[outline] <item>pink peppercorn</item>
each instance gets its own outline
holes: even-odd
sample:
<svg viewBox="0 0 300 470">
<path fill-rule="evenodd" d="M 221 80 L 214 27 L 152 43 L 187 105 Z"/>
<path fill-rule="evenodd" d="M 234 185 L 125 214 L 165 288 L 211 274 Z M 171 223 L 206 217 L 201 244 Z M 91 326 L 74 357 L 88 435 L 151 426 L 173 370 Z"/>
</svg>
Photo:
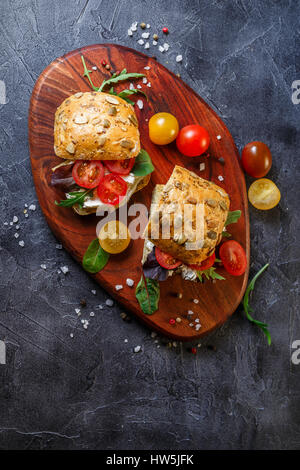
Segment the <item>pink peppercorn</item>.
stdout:
<svg viewBox="0 0 300 470">
<path fill-rule="evenodd" d="M 169 321 L 170 324 L 173 325 L 177 322 L 176 321 L 174 318 L 171 318 Z"/>
<path fill-rule="evenodd" d="M 101 62 L 102 65 L 105 66 L 106 66 L 106 61 L 103 59 Z"/>
<path fill-rule="evenodd" d="M 197 353 L 197 349 L 194 347 L 191 348 L 191 353 L 194 354 L 196 354 Z"/>
</svg>

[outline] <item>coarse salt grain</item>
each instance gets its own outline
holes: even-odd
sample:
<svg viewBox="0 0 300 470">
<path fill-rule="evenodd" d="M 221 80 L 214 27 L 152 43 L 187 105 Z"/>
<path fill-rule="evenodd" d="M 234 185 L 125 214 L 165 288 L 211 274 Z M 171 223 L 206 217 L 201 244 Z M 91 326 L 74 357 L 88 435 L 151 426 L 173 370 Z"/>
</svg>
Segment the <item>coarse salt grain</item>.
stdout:
<svg viewBox="0 0 300 470">
<path fill-rule="evenodd" d="M 132 32 L 133 30 L 134 32 L 137 31 L 137 24 L 139 23 L 135 22 L 133 23 L 132 24 L 130 28 Z"/>
<path fill-rule="evenodd" d="M 14 235 L 15 238 L 17 239 L 19 237 L 19 233 L 16 232 Z"/>
<path fill-rule="evenodd" d="M 153 40 L 152 43 L 155 47 L 158 43 L 156 40 Z"/>
<path fill-rule="evenodd" d="M 8 222 L 4 222 L 4 225 L 7 226 L 8 224 Z"/>
<path fill-rule="evenodd" d="M 20 240 L 19 243 L 19 244 L 22 248 L 25 244 L 24 240 Z"/>
<path fill-rule="evenodd" d="M 189 323 L 189 326 L 192 327 L 195 325 L 193 323 Z"/>
<path fill-rule="evenodd" d="M 9 224 L 11 227 L 13 224 L 12 220 Z"/>
<path fill-rule="evenodd" d="M 141 35 L 143 39 L 148 39 L 150 35 L 150 33 L 148 32 L 143 32 L 145 33 L 141 33 L 143 34 Z"/>
<path fill-rule="evenodd" d="M 149 82 L 147 83 L 147 87 L 151 88 L 149 87 L 151 87 L 151 83 Z"/>
<path fill-rule="evenodd" d="M 47 269 L 47 268 L 46 264 L 41 264 L 40 267 L 45 270 Z"/>
<path fill-rule="evenodd" d="M 197 299 L 193 299 L 193 302 L 196 304 L 200 303 L 199 302 L 199 300 Z"/>
<path fill-rule="evenodd" d="M 26 209 L 28 206 L 28 204 L 25 203 L 24 206 Z"/>
<path fill-rule="evenodd" d="M 29 210 L 34 211 L 36 210 L 36 205 L 32 204 L 29 206 Z"/>
<path fill-rule="evenodd" d="M 98 305 L 98 309 L 102 310 L 103 309 L 103 305 Z"/>
<path fill-rule="evenodd" d="M 129 88 L 131 90 L 133 90 L 135 88 L 133 83 L 130 83 Z"/>
<path fill-rule="evenodd" d="M 200 322 L 199 318 L 196 318 L 195 321 L 195 323 L 199 323 Z"/>
<path fill-rule="evenodd" d="M 194 312 L 192 310 L 188 310 L 188 315 L 194 315 Z"/>
<path fill-rule="evenodd" d="M 144 76 L 142 81 L 145 85 L 147 82 L 147 78 L 145 77 Z"/>
<path fill-rule="evenodd" d="M 16 230 L 19 230 L 20 226 L 18 225 L 15 226 Z"/>
<path fill-rule="evenodd" d="M 95 315 L 96 314 L 92 311 L 91 313 L 90 311 L 90 317 L 94 317 Z"/>
<path fill-rule="evenodd" d="M 97 66 L 93 66 L 92 69 L 92 70 L 96 71 L 97 70 Z"/>
<path fill-rule="evenodd" d="M 70 333 L 70 337 L 73 338 L 74 336 L 74 334 L 72 333 Z"/>
<path fill-rule="evenodd" d="M 164 51 L 165 53 L 165 51 L 164 47 L 160 45 L 159 47 L 159 51 L 163 53 Z"/>
<path fill-rule="evenodd" d="M 13 218 L 13 223 L 17 223 L 18 222 L 18 218 L 19 217 L 15 216 Z"/>
<path fill-rule="evenodd" d="M 141 351 L 141 346 L 137 346 L 134 348 L 134 352 L 137 353 Z"/>
<path fill-rule="evenodd" d="M 117 291 L 122 290 L 123 289 L 123 285 L 116 285 L 115 288 Z"/>
<path fill-rule="evenodd" d="M 144 105 L 142 100 L 137 100 L 137 105 L 139 109 L 143 109 L 143 107 Z"/>
<path fill-rule="evenodd" d="M 96 295 L 97 291 L 96 293 L 96 290 L 92 289 L 94 290 L 91 290 L 91 293 L 94 295 Z"/>
<path fill-rule="evenodd" d="M 146 66 L 145 65 L 144 70 L 150 70 L 150 66 Z"/>
<path fill-rule="evenodd" d="M 124 339 L 124 342 L 127 343 L 128 343 L 128 339 Z"/>
<path fill-rule="evenodd" d="M 220 140 L 221 140 L 221 135 L 217 135 L 217 139 Z"/>
<path fill-rule="evenodd" d="M 195 329 L 197 332 L 201 327 L 201 325 L 200 324 L 196 324 Z"/>
<path fill-rule="evenodd" d="M 149 41 L 148 43 L 147 41 L 144 47 L 145 49 L 149 49 L 150 47 Z"/>
<path fill-rule="evenodd" d="M 62 249 L 62 245 L 60 244 L 56 244 L 56 249 L 57 249 L 61 250 Z"/>
<path fill-rule="evenodd" d="M 134 285 L 134 281 L 130 278 L 127 278 L 126 281 L 127 286 L 132 287 Z"/>
<path fill-rule="evenodd" d="M 176 62 L 181 62 L 183 58 L 182 55 L 177 55 L 176 58 Z"/>
<path fill-rule="evenodd" d="M 69 268 L 67 266 L 64 266 L 60 267 L 60 268 L 64 275 L 65 273 L 65 275 L 69 272 Z"/>
<path fill-rule="evenodd" d="M 106 303 L 106 305 L 111 307 L 112 305 L 113 307 L 113 303 L 114 303 L 112 299 L 107 299 L 105 303 Z"/>
<path fill-rule="evenodd" d="M 143 88 L 141 86 L 141 85 L 138 84 L 137 87 L 139 89 Z"/>
<path fill-rule="evenodd" d="M 147 24 L 146 27 L 148 29 L 150 29 L 150 24 Z"/>
<path fill-rule="evenodd" d="M 128 36 L 133 36 L 133 31 L 130 29 L 129 28 L 127 32 Z"/>
<path fill-rule="evenodd" d="M 137 41 L 139 45 L 143 45 L 144 44 L 144 40 L 142 39 L 140 39 Z"/>
<path fill-rule="evenodd" d="M 218 178 L 218 179 L 220 182 L 224 181 L 224 180 L 223 176 L 219 175 Z"/>
<path fill-rule="evenodd" d="M 167 51 L 168 51 L 169 47 L 170 47 L 168 43 L 164 43 L 163 46 L 164 50 Z"/>
<path fill-rule="evenodd" d="M 75 313 L 78 315 L 80 313 L 80 309 L 79 308 L 75 308 Z"/>
<path fill-rule="evenodd" d="M 155 338 L 157 335 L 157 333 L 155 332 L 151 332 L 151 338 Z"/>
<path fill-rule="evenodd" d="M 205 163 L 200 163 L 199 169 L 200 171 L 204 171 L 205 169 Z"/>
<path fill-rule="evenodd" d="M 29 216 L 27 212 L 25 215 L 25 218 L 28 218 Z"/>
</svg>

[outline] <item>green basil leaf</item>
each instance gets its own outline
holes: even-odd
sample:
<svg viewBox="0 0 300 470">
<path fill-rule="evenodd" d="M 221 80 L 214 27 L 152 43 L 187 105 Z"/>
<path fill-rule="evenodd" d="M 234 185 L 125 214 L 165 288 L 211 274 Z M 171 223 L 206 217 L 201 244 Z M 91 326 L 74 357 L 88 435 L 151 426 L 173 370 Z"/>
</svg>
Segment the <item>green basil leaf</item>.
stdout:
<svg viewBox="0 0 300 470">
<path fill-rule="evenodd" d="M 267 263 L 261 268 L 248 285 L 243 299 L 243 305 L 246 316 L 249 321 L 257 325 L 263 332 L 267 338 L 268 345 L 271 345 L 271 336 L 268 330 L 268 324 L 262 322 L 258 320 L 256 320 L 251 316 L 249 312 L 254 310 L 249 306 L 249 297 L 250 293 L 254 290 L 255 283 L 258 277 L 266 270 L 269 265 L 269 263 Z"/>
<path fill-rule="evenodd" d="M 228 214 L 227 219 L 225 223 L 225 228 L 228 224 L 229 225 L 233 223 L 236 223 L 239 219 L 241 215 L 241 210 L 237 210 L 235 211 L 229 211 Z"/>
<path fill-rule="evenodd" d="M 152 163 L 151 159 L 148 153 L 143 149 L 142 148 L 136 158 L 135 163 L 131 171 L 137 176 L 145 176 L 153 172 L 155 168 L 154 167 Z"/>
<path fill-rule="evenodd" d="M 160 296 L 160 288 L 159 281 L 146 278 L 143 274 L 136 288 L 136 297 L 143 312 L 149 315 L 153 314 L 157 310 Z"/>
<path fill-rule="evenodd" d="M 100 245 L 97 237 L 91 242 L 86 251 L 83 258 L 82 265 L 85 270 L 90 273 L 96 273 L 100 271 L 104 268 L 108 261 L 109 257 L 109 253 L 105 252 Z"/>
</svg>

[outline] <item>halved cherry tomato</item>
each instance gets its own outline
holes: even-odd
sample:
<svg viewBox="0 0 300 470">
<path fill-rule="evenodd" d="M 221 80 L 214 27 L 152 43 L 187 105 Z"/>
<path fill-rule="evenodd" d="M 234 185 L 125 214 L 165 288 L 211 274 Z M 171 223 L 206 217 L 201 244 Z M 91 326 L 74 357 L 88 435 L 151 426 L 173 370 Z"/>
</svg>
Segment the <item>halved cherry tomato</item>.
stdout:
<svg viewBox="0 0 300 470">
<path fill-rule="evenodd" d="M 72 169 L 72 176 L 76 183 L 80 186 L 86 188 L 94 188 L 98 186 L 104 174 L 104 169 L 102 163 L 99 161 L 92 161 L 78 160 L 74 165 Z"/>
<path fill-rule="evenodd" d="M 189 264 L 188 266 L 192 269 L 199 271 L 203 271 L 208 269 L 213 266 L 214 263 L 216 258 L 215 253 L 214 253 L 198 265 L 194 264 Z"/>
<path fill-rule="evenodd" d="M 193 157 L 198 156 L 202 154 L 209 148 L 210 138 L 207 130 L 199 125 L 189 125 L 184 127 L 180 130 L 176 140 L 176 144 L 178 149 L 182 154 L 186 156 Z"/>
<path fill-rule="evenodd" d="M 257 209 L 264 210 L 268 210 L 274 208 L 279 202 L 281 198 L 281 194 L 280 191 L 274 182 L 269 179 L 265 178 L 261 178 L 253 182 L 249 188 L 248 193 L 249 200 L 253 206 Z"/>
<path fill-rule="evenodd" d="M 157 247 L 155 249 L 155 256 L 158 262 L 163 268 L 168 269 L 174 269 L 178 267 L 178 266 L 182 264 L 182 262 L 174 258 L 173 256 L 166 253 L 162 251 Z"/>
<path fill-rule="evenodd" d="M 127 183 L 119 176 L 111 173 L 104 176 L 101 181 L 97 189 L 98 196 L 103 203 L 112 205 L 116 205 L 120 203 L 125 196 L 127 191 Z"/>
<path fill-rule="evenodd" d="M 128 175 L 133 167 L 135 162 L 135 158 L 128 158 L 130 159 L 120 160 L 106 160 L 103 162 L 108 169 L 109 169 L 111 173 L 123 175 Z"/>
<path fill-rule="evenodd" d="M 130 242 L 130 235 L 127 226 L 121 222 L 117 220 L 111 220 L 102 227 L 98 236 L 100 245 L 105 251 L 111 254 L 117 254 L 123 252 L 128 246 Z"/>
<path fill-rule="evenodd" d="M 262 142 L 255 141 L 249 143 L 243 148 L 242 153 L 242 164 L 245 171 L 251 176 L 255 178 L 260 178 L 266 175 L 269 171 L 272 165 L 272 156 L 270 150 L 268 146 Z"/>
<path fill-rule="evenodd" d="M 222 244 L 220 248 L 219 253 L 221 260 L 227 272 L 235 276 L 240 276 L 245 272 L 247 265 L 247 261 L 246 254 L 242 246 L 238 242 L 231 240 Z"/>
</svg>

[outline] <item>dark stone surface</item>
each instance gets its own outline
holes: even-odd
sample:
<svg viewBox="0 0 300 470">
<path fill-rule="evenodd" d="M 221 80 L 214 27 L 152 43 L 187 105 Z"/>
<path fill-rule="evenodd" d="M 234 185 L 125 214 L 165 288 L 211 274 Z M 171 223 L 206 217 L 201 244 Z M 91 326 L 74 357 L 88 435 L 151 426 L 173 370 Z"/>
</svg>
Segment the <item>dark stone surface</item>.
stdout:
<svg viewBox="0 0 300 470">
<path fill-rule="evenodd" d="M 292 342 L 300 338 L 298 282 L 299 182 L 296 177 L 300 143 L 299 130 L 300 105 L 291 103 L 292 82 L 300 78 L 299 1 L 274 0 L 196 1 L 76 0 L 0 0 L 0 78 L 7 87 L 7 104 L 0 106 L 1 286 L 0 339 L 5 341 L 7 349 L 7 365 L 0 365 L 0 449 L 40 449 L 214 449 L 297 449 L 300 443 L 299 383 L 300 367 L 291 363 Z M 38 205 L 31 175 L 27 141 L 27 114 L 31 91 L 40 72 L 56 57 L 78 47 L 99 42 L 114 42 L 142 49 L 133 38 L 127 37 L 127 29 L 134 20 L 151 23 L 151 34 L 168 25 L 170 50 L 162 56 L 153 46 L 148 52 L 177 73 L 216 109 L 231 131 L 239 148 L 252 139 L 262 140 L 270 145 L 274 161 L 270 176 L 281 188 L 282 200 L 277 208 L 265 213 L 250 208 L 251 226 L 251 275 L 267 261 L 272 265 L 258 283 L 252 303 L 256 317 L 269 323 L 273 342 L 269 348 L 262 333 L 245 320 L 241 309 L 220 329 L 204 341 L 196 356 L 189 353 L 183 344 L 169 350 L 160 340 L 157 344 L 148 330 L 134 320 L 130 323 L 121 321 L 119 306 L 97 310 L 95 306 L 104 302 L 107 296 L 64 251 L 59 251 Z M 93 309 L 96 313 L 87 330 L 83 329 L 75 312 L 81 298 L 87 299 L 85 319 Z M 19 216 L 20 238 L 14 239 L 15 228 L 3 224 L 11 221 L 14 215 Z M 24 217 L 24 203 L 37 205 L 37 210 Z M 65 276 L 56 271 L 65 264 L 71 271 Z M 182 64 L 175 63 L 177 53 L 184 55 Z M 142 345 L 142 353 L 132 353 L 135 345 Z M 216 351 L 206 348 L 208 344 L 215 345 Z M 43 262 L 48 266 L 46 270 L 39 268 Z M 17 244 L 24 239 L 24 249 Z"/>
</svg>

